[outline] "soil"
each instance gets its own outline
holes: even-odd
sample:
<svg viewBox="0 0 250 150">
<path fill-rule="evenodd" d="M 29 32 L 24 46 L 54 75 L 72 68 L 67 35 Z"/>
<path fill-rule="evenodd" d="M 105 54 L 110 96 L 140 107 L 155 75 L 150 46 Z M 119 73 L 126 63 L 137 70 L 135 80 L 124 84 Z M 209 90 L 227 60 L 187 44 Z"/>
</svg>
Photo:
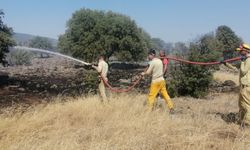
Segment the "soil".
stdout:
<svg viewBox="0 0 250 150">
<path fill-rule="evenodd" d="M 12 66 L 4 67 L 0 66 L 0 108 L 16 105 L 28 105 L 51 101 L 56 95 L 73 97 L 90 93 L 97 93 L 98 75 L 90 66 L 85 66 L 76 62 L 55 56 L 52 56 L 48 58 L 34 58 L 29 66 Z M 115 62 L 108 65 L 110 66 L 108 77 L 111 85 L 115 87 L 126 88 L 136 80 L 138 74 L 143 71 L 147 64 L 132 64 Z M 238 88 L 233 81 L 226 81 L 223 83 L 213 82 L 210 89 L 210 92 L 225 92 L 238 91 Z M 145 78 L 134 88 L 137 88 L 133 90 L 144 93 L 147 93 L 150 85 L 150 78 Z"/>
<path fill-rule="evenodd" d="M 16 104 L 20 105 L 24 105 L 37 104 L 43 102 L 51 101 L 55 96 L 69 96 L 73 97 L 89 93 L 96 93 L 98 82 L 98 75 L 95 70 L 91 69 L 91 67 L 82 65 L 76 62 L 59 57 L 55 56 L 52 56 L 48 58 L 34 58 L 29 66 L 12 66 L 4 67 L 0 66 L 0 107 L 6 107 L 11 106 Z M 119 63 L 110 64 L 109 82 L 114 86 L 118 87 L 122 84 L 124 89 L 134 81 L 133 77 L 143 70 L 144 66 L 142 65 L 135 65 Z M 143 87 L 150 81 L 148 80 L 142 82 L 138 85 L 138 89 L 148 89 Z"/>
</svg>

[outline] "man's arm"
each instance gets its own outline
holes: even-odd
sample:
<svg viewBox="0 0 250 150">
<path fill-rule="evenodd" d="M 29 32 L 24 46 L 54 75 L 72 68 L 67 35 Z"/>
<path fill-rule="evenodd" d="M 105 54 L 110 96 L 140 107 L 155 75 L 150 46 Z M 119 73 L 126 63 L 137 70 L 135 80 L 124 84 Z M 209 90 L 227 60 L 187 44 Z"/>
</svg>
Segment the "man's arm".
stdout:
<svg viewBox="0 0 250 150">
<path fill-rule="evenodd" d="M 98 66 L 96 66 L 92 65 L 93 68 L 97 70 L 98 73 L 101 73 L 102 69 L 101 65 L 102 64 L 98 63 Z"/>
<path fill-rule="evenodd" d="M 163 75 L 165 75 L 167 71 L 168 65 L 168 60 L 169 59 L 165 58 L 163 60 Z"/>
<path fill-rule="evenodd" d="M 146 75 L 150 75 L 152 73 L 153 67 L 152 63 L 150 63 L 149 67 L 146 71 L 145 73 Z"/>
<path fill-rule="evenodd" d="M 168 65 L 166 64 L 164 64 L 163 73 L 164 76 L 166 74 Z"/>
<path fill-rule="evenodd" d="M 246 61 L 245 65 L 241 65 L 241 72 L 243 75 L 247 74 L 248 71 L 250 71 L 250 59 L 248 59 L 250 58 L 246 59 Z"/>
<path fill-rule="evenodd" d="M 237 67 L 236 67 L 229 63 L 225 62 L 224 65 L 230 69 L 235 70 L 233 71 L 238 71 Z"/>
<path fill-rule="evenodd" d="M 151 63 L 149 63 L 149 66 L 146 71 L 142 72 L 141 75 L 144 75 L 142 76 L 147 75 L 151 74 L 153 67 Z"/>
</svg>

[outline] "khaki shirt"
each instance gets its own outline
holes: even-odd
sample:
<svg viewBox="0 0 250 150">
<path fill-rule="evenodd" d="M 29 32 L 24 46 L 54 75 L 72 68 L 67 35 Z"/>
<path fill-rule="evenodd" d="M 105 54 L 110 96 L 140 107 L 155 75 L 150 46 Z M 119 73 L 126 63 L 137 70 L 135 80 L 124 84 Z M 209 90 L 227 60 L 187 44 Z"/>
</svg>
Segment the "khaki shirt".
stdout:
<svg viewBox="0 0 250 150">
<path fill-rule="evenodd" d="M 250 86 L 250 58 L 245 59 L 247 60 L 241 62 L 240 69 L 240 84 L 244 86 Z"/>
<path fill-rule="evenodd" d="M 150 61 L 149 66 L 148 70 L 147 68 L 146 74 L 152 74 L 152 82 L 156 82 L 164 80 L 163 75 L 163 65 L 162 61 L 158 58 L 154 58 Z"/>
<path fill-rule="evenodd" d="M 108 66 L 108 65 L 104 60 L 100 60 L 98 64 L 97 71 L 103 76 L 101 77 L 105 77 L 103 78 L 107 80 Z"/>
</svg>

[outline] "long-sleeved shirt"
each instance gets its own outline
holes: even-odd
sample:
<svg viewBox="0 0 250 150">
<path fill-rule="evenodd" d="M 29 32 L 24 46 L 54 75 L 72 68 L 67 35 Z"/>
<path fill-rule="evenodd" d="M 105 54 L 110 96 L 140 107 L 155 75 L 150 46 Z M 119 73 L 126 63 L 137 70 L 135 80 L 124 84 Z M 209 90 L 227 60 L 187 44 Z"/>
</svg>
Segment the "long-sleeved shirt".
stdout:
<svg viewBox="0 0 250 150">
<path fill-rule="evenodd" d="M 156 82 L 164 80 L 163 75 L 163 65 L 162 61 L 158 58 L 154 58 L 150 61 L 149 66 L 149 68 L 147 70 L 145 74 L 152 74 L 152 82 Z"/>
<path fill-rule="evenodd" d="M 103 78 L 104 76 L 104 79 L 108 80 L 107 77 L 108 69 L 108 65 L 104 60 L 100 60 L 98 64 L 97 70 L 102 76 Z"/>
<path fill-rule="evenodd" d="M 250 58 L 245 59 L 247 60 L 241 62 L 240 69 L 240 84 L 246 86 L 250 86 Z"/>
</svg>

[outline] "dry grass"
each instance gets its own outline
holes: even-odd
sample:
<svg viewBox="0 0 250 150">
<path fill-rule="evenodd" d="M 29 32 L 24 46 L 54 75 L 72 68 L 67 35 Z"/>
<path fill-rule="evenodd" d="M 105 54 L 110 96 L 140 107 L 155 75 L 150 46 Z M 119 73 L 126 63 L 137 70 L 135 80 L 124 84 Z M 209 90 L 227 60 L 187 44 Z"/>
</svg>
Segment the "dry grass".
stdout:
<svg viewBox="0 0 250 150">
<path fill-rule="evenodd" d="M 226 114 L 230 112 L 237 112 L 237 95 L 231 94 L 214 95 L 205 100 L 194 100 L 191 98 L 178 98 L 174 99 L 176 106 L 176 113 L 170 116 L 167 109 L 159 108 L 152 112 L 148 112 L 147 107 L 142 104 L 147 96 L 143 95 L 129 94 L 131 95 L 110 95 L 110 104 L 101 104 L 97 96 L 83 97 L 65 102 L 58 101 L 47 105 L 40 105 L 29 109 L 23 113 L 12 113 L 11 109 L 6 109 L 6 113 L 0 115 L 0 149 L 7 150 L 22 150 L 39 149 L 48 150 L 53 149 L 57 150 L 100 149 L 177 149 L 183 150 L 220 149 L 240 149 L 245 150 L 250 148 L 250 129 L 240 130 L 238 125 L 225 123 L 217 113 Z"/>
<path fill-rule="evenodd" d="M 231 80 L 235 82 L 237 86 L 238 84 L 239 86 L 239 74 L 237 73 L 228 72 L 220 71 L 216 71 L 213 75 L 214 80 L 217 81 L 223 82 L 227 80 Z"/>
</svg>

